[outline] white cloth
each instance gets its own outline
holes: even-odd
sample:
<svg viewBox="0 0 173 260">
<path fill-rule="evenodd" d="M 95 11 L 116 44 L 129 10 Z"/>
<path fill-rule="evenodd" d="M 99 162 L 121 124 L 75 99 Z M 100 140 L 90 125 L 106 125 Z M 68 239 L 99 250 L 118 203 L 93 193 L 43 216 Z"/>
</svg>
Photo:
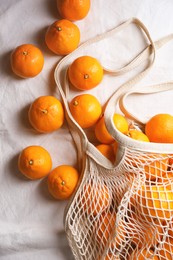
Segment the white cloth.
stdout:
<svg viewBox="0 0 173 260">
<path fill-rule="evenodd" d="M 57 131 L 50 134 L 37 134 L 29 124 L 27 114 L 29 106 L 37 97 L 44 95 L 54 95 L 55 85 L 53 75 L 55 67 L 61 57 L 51 53 L 45 45 L 44 38 L 46 28 L 56 20 L 60 18 L 57 11 L 55 0 L 37 0 L 33 1 L 19 0 L 1 0 L 0 7 L 0 60 L 1 66 L 0 101 L 1 105 L 0 116 L 0 162 L 1 166 L 0 181 L 0 260 L 17 260 L 24 259 L 28 260 L 47 259 L 69 260 L 74 259 L 68 244 L 64 230 L 63 221 L 64 209 L 68 201 L 60 202 L 55 200 L 48 194 L 46 178 L 35 181 L 30 181 L 23 178 L 17 167 L 17 161 L 20 151 L 28 145 L 41 145 L 49 151 L 53 160 L 53 168 L 62 164 L 70 164 L 76 166 L 76 151 L 66 123 Z M 173 0 L 147 0 L 143 1 L 133 0 L 111 0 L 107 1 L 101 0 L 91 0 L 91 10 L 85 19 L 76 22 L 81 32 L 81 43 L 88 39 L 113 28 L 131 17 L 137 17 L 145 24 L 154 41 L 173 32 Z M 93 46 L 85 52 L 100 59 L 104 66 L 109 66 L 113 68 L 119 68 L 127 62 L 145 46 L 144 38 L 134 26 L 130 26 L 128 29 L 112 38 L 98 44 L 97 48 Z M 43 51 L 45 62 L 43 70 L 37 77 L 30 79 L 20 79 L 13 74 L 10 67 L 10 54 L 13 49 L 24 43 L 31 43 L 36 45 Z M 129 99 L 129 108 L 148 117 L 157 112 L 167 112 L 173 114 L 172 103 L 172 93 L 160 93 L 153 96 L 141 96 L 134 100 L 135 95 Z M 171 80 L 173 67 L 172 42 L 159 51 L 154 69 L 144 81 L 144 83 L 151 84 Z M 96 88 L 90 92 L 96 94 L 103 105 L 113 91 L 130 77 L 131 73 L 115 78 L 107 78 Z M 93 134 L 89 131 L 92 141 Z"/>
</svg>

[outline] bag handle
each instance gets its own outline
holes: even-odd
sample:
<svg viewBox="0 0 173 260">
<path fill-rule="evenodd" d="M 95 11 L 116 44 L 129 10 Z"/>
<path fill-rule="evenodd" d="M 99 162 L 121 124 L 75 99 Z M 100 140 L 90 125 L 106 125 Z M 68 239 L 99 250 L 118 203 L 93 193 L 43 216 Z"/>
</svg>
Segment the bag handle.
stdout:
<svg viewBox="0 0 173 260">
<path fill-rule="evenodd" d="M 141 29 L 144 33 L 149 43 L 148 43 L 147 47 L 138 54 L 137 55 L 134 59 L 121 68 L 112 70 L 103 66 L 103 69 L 105 73 L 111 74 L 115 76 L 119 76 L 131 71 L 138 66 L 144 61 L 150 57 L 152 53 L 154 55 L 153 56 L 148 65 L 148 70 L 152 66 L 155 60 L 156 50 L 155 45 L 152 39 L 148 30 L 142 22 L 138 19 L 133 17 L 116 27 L 111 30 L 106 32 L 91 39 L 87 41 L 80 46 L 74 51 L 63 59 L 62 62 L 63 64 L 66 59 L 68 60 L 72 57 L 76 57 L 80 50 L 87 46 L 112 36 L 128 27 L 130 24 L 134 24 Z M 64 84 L 64 90 L 66 98 L 67 100 L 69 96 L 69 87 L 67 73 L 68 68 L 67 67 L 66 72 Z M 55 78 L 58 72 L 58 68 L 56 68 L 56 72 Z M 61 66 L 61 62 L 60 60 L 59 66 Z"/>
<path fill-rule="evenodd" d="M 157 152 L 164 152 L 170 153 L 173 151 L 172 144 L 163 144 L 151 143 L 135 142 L 135 140 L 132 140 L 121 133 L 115 128 L 113 121 L 113 115 L 115 112 L 115 108 L 118 104 L 120 109 L 126 117 L 133 120 L 137 123 L 143 125 L 147 122 L 138 118 L 128 111 L 125 104 L 128 96 L 134 93 L 144 94 L 155 93 L 165 91 L 173 90 L 173 82 L 167 82 L 155 85 L 148 86 L 143 89 L 139 86 L 135 85 L 142 80 L 145 76 L 149 68 L 147 69 L 119 87 L 114 93 L 107 104 L 104 115 L 107 129 L 112 136 L 119 142 L 124 146 L 129 146 L 129 147 L 141 150 L 145 150 L 149 151 L 149 150 Z M 173 33 L 155 42 L 155 47 L 157 50 L 173 39 Z"/>
<path fill-rule="evenodd" d="M 74 51 L 60 60 L 56 67 L 54 72 L 54 76 L 58 92 L 57 94 L 60 93 L 62 98 L 65 109 L 66 115 L 66 119 L 77 148 L 79 165 L 81 160 L 83 160 L 85 152 L 91 150 L 91 153 L 95 156 L 93 150 L 93 145 L 89 142 L 87 137 L 85 133 L 81 127 L 77 123 L 73 118 L 70 112 L 68 104 L 69 92 L 69 84 L 67 76 L 67 72 L 69 64 L 69 60 L 73 59 L 79 54 L 80 50 L 90 45 L 100 41 L 117 33 L 129 26 L 130 24 L 134 24 L 141 29 L 149 43 L 146 48 L 139 53 L 132 61 L 123 67 L 117 70 L 111 70 L 107 68 L 104 68 L 104 71 L 118 76 L 128 72 L 132 70 L 146 60 L 149 59 L 149 63 L 147 66 L 147 68 L 143 74 L 147 74 L 147 73 L 152 66 L 155 60 L 156 52 L 155 45 L 147 29 L 143 23 L 139 19 L 135 18 L 131 18 L 113 29 L 95 37 L 87 41 L 82 44 Z M 98 154 L 98 160 L 102 161 L 103 158 L 100 158 Z M 65 70 L 65 76 L 63 75 Z"/>
<path fill-rule="evenodd" d="M 142 88 L 138 86 L 133 88 L 132 90 L 126 93 L 120 97 L 119 102 L 120 109 L 126 117 L 133 120 L 140 125 L 144 125 L 145 124 L 147 120 L 145 119 L 138 118 L 131 113 L 126 107 L 127 101 L 127 97 L 131 95 L 132 94 L 147 94 L 161 92 L 171 90 L 173 90 L 173 82 L 167 82 L 163 83 L 154 85 L 147 86 L 143 89 L 140 89 Z M 170 34 L 155 42 L 155 48 L 158 49 L 160 48 L 173 39 L 173 34 Z"/>
<path fill-rule="evenodd" d="M 71 125 L 73 124 L 80 128 L 71 115 L 69 109 L 67 100 L 68 98 L 69 87 L 67 75 L 68 64 L 69 60 L 77 55 L 81 49 L 92 44 L 102 40 L 113 35 L 114 33 L 118 33 L 120 31 L 124 29 L 129 25 L 133 23 L 143 31 L 149 41 L 149 45 L 140 53 L 129 63 L 123 67 L 119 69 L 115 70 L 111 70 L 107 68 L 104 68 L 105 71 L 114 75 L 121 75 L 128 72 L 132 70 L 139 65 L 143 61 L 147 59 L 151 53 L 153 54 L 153 58 L 150 64 L 149 63 L 149 68 L 154 63 L 155 57 L 155 46 L 147 29 L 144 25 L 139 19 L 135 18 L 130 18 L 130 19 L 111 30 L 95 37 L 89 40 L 82 44 L 74 51 L 68 55 L 63 58 L 57 65 L 55 69 L 54 76 L 55 80 L 58 90 L 58 92 L 60 92 L 64 105 L 69 118 L 70 121 L 71 119 Z M 66 73 L 64 79 L 63 83 L 62 81 L 62 74 L 64 70 L 64 68 L 66 69 Z M 80 130 L 83 136 L 85 136 L 85 135 L 81 128 Z"/>
<path fill-rule="evenodd" d="M 136 123 L 142 126 L 143 125 L 145 125 L 148 120 L 147 119 L 143 119 L 139 118 L 130 112 L 126 107 L 127 102 L 127 98 L 132 94 L 149 94 L 162 92 L 166 91 L 173 90 L 173 82 L 167 82 L 159 84 L 155 85 L 151 85 L 144 88 L 146 89 L 140 90 L 137 88 L 136 90 L 134 89 L 125 94 L 121 97 L 120 97 L 119 101 L 119 105 L 120 109 L 125 116 L 129 119 L 133 120 Z"/>
</svg>

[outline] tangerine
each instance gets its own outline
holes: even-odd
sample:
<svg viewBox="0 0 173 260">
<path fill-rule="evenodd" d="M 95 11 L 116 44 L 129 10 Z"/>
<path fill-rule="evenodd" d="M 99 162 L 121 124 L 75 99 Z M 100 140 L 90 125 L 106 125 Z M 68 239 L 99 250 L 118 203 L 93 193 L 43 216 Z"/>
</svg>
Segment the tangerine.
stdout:
<svg viewBox="0 0 173 260">
<path fill-rule="evenodd" d="M 130 160 L 129 163 L 133 165 L 135 167 L 140 167 L 142 173 L 143 172 L 145 174 L 146 178 L 146 180 L 155 181 L 156 179 L 161 177 L 165 175 L 167 171 L 169 163 L 169 159 L 167 155 L 165 154 L 146 153 L 141 155 L 139 153 L 136 157 L 134 156 L 130 156 L 129 159 Z"/>
<path fill-rule="evenodd" d="M 104 211 L 110 204 L 111 198 L 110 193 L 106 185 L 105 184 L 101 185 L 102 184 L 97 184 L 89 183 L 91 184 L 86 184 L 84 185 L 81 199 L 82 204 L 81 205 L 87 214 L 95 216 Z"/>
<path fill-rule="evenodd" d="M 149 142 L 149 137 L 148 139 L 147 135 L 140 131 L 136 129 L 130 129 L 127 134 L 129 137 L 135 140 L 146 142 Z"/>
<path fill-rule="evenodd" d="M 172 167 L 173 163 L 173 154 L 170 154 L 170 156 L 171 156 L 169 160 L 169 163 Z"/>
<path fill-rule="evenodd" d="M 50 171 L 52 167 L 52 160 L 50 155 L 48 151 L 42 147 L 41 146 L 37 146 L 33 145 L 35 146 L 29 146 L 22 150 L 18 158 L 18 166 L 19 170 L 23 175 L 32 180 L 39 179 L 46 176 Z"/>
<path fill-rule="evenodd" d="M 80 90 L 87 90 L 91 89 L 95 87 L 102 81 L 103 75 L 103 69 L 100 63 L 96 58 L 89 56 L 82 56 L 80 57 L 79 57 L 72 62 L 68 69 L 68 76 L 69 80 L 73 86 Z"/>
<path fill-rule="evenodd" d="M 100 144 L 95 147 L 108 159 L 113 163 L 115 162 L 115 155 L 113 146 L 105 144 Z"/>
<path fill-rule="evenodd" d="M 126 234 L 126 232 L 123 226 L 124 225 L 119 224 L 117 228 L 116 227 L 116 213 L 107 212 L 103 212 L 100 216 L 99 221 L 97 224 L 96 238 L 99 245 L 101 244 L 99 243 L 103 244 L 104 248 L 106 246 L 109 240 L 112 236 L 115 230 L 116 229 L 116 236 L 111 241 L 111 245 L 110 243 L 111 248 L 117 249 L 121 243 L 125 238 Z"/>
<path fill-rule="evenodd" d="M 40 49 L 32 44 L 22 44 L 14 49 L 11 55 L 11 63 L 12 71 L 17 75 L 20 77 L 25 78 L 29 78 L 34 77 L 40 73 L 42 71 L 44 63 L 44 58 L 42 53 Z"/>
<path fill-rule="evenodd" d="M 76 25 L 70 21 L 65 19 L 61 19 L 61 20 L 56 21 L 48 27 L 48 28 L 45 35 L 45 41 L 48 48 L 53 52 L 58 55 L 66 55 L 70 53 L 75 50 L 78 46 L 80 41 L 80 31 L 77 25 Z"/>
<path fill-rule="evenodd" d="M 30 105 L 30 107 L 28 113 L 29 120 L 33 128 L 37 131 L 41 133 L 48 133 L 54 131 L 58 129 L 63 125 L 64 119 L 64 110 L 62 104 L 58 99 L 53 96 L 42 96 L 38 98 Z"/>
<path fill-rule="evenodd" d="M 115 227 L 116 219 L 116 214 L 108 213 L 110 212 L 106 213 L 103 212 L 100 216 L 99 221 L 97 224 L 96 234 L 96 238 L 99 245 L 100 243 L 100 242 L 105 246 L 108 242 L 110 238 Z"/>
<path fill-rule="evenodd" d="M 138 205 L 143 215 L 149 220 L 156 218 L 160 220 L 160 221 L 164 221 L 172 216 L 173 212 L 173 192 L 168 188 L 164 186 L 160 185 L 156 186 L 157 185 L 154 185 L 150 186 L 142 186 L 141 190 L 138 191 L 137 199 Z"/>
<path fill-rule="evenodd" d="M 160 258 L 158 259 L 163 260 L 172 260 L 173 252 L 173 238 L 169 237 L 167 237 L 165 242 L 163 244 L 161 250 L 159 250 L 159 256 Z"/>
<path fill-rule="evenodd" d="M 173 143 L 173 116 L 169 114 L 158 114 L 154 116 L 146 123 L 145 128 L 145 132 L 151 142 L 164 143 Z"/>
<path fill-rule="evenodd" d="M 157 177 L 158 178 L 162 177 L 167 172 L 169 161 L 168 156 L 165 154 L 156 154 L 152 153 L 154 154 L 146 154 L 142 156 L 141 162 L 144 166 L 144 170 L 147 181 L 148 180 L 155 181 Z"/>
<path fill-rule="evenodd" d="M 110 135 L 106 127 L 104 117 L 103 115 L 98 121 L 95 126 L 95 135 L 98 141 L 104 144 L 112 144 L 114 142 L 114 138 Z"/>
<path fill-rule="evenodd" d="M 118 142 L 116 141 L 114 141 L 113 146 L 115 156 L 115 158 L 118 151 Z"/>
<path fill-rule="evenodd" d="M 136 249 L 128 259 L 129 260 L 143 260 L 148 259 L 157 260 L 161 259 L 159 257 L 155 255 L 156 256 L 153 256 L 154 254 L 153 250 L 144 248 L 144 250 L 143 248 L 140 252 L 137 250 Z"/>
<path fill-rule="evenodd" d="M 113 116 L 113 121 L 115 126 L 121 133 L 126 134 L 127 134 L 128 130 L 128 122 L 127 120 L 123 115 L 115 113 Z"/>
<path fill-rule="evenodd" d="M 69 105 L 70 111 L 73 117 L 78 124 L 83 128 L 88 128 L 94 125 L 98 120 L 101 115 L 102 111 L 102 108 L 100 103 L 96 97 L 90 94 L 84 94 L 76 96 L 72 99 Z"/>
<path fill-rule="evenodd" d="M 169 159 L 169 164 L 171 169 L 173 169 L 173 155 L 171 153 L 170 157 L 171 156 Z"/>
<path fill-rule="evenodd" d="M 57 7 L 58 11 L 63 18 L 73 21 L 78 20 L 80 20 L 87 16 L 88 13 L 90 9 L 90 0 L 57 0 Z"/>
<path fill-rule="evenodd" d="M 173 224 L 172 219 L 169 224 L 168 232 L 168 236 L 172 239 L 173 239 Z"/>
<path fill-rule="evenodd" d="M 167 187 L 167 188 L 172 189 L 173 185 L 173 181 L 172 183 L 173 177 L 173 171 L 166 171 L 165 174 L 164 172 L 160 178 L 158 178 L 158 182 L 162 183 L 162 186 L 164 182 L 165 184 Z"/>
<path fill-rule="evenodd" d="M 105 123 L 104 116 L 100 118 L 95 127 L 95 135 L 98 140 L 99 141 L 104 144 L 111 144 L 115 142 L 114 138 L 111 136 L 106 127 Z M 128 122 L 124 116 L 115 113 L 113 116 L 113 121 L 115 126 L 118 130 L 124 134 L 127 134 L 128 130 Z"/>
<path fill-rule="evenodd" d="M 73 167 L 69 165 L 60 165 L 51 171 L 48 176 L 48 189 L 51 195 L 56 199 L 61 200 L 65 200 L 70 198 L 74 191 L 78 183 L 79 178 L 79 174 L 77 170 Z"/>
<path fill-rule="evenodd" d="M 128 218 L 127 222 L 126 223 L 126 228 L 128 236 L 133 244 L 135 246 L 139 249 L 142 248 L 146 243 L 146 246 L 153 246 L 157 245 L 159 241 L 161 241 L 163 234 L 163 230 L 159 222 L 155 222 L 155 227 L 147 225 L 142 222 L 140 216 L 137 216 L 133 211 Z"/>
</svg>

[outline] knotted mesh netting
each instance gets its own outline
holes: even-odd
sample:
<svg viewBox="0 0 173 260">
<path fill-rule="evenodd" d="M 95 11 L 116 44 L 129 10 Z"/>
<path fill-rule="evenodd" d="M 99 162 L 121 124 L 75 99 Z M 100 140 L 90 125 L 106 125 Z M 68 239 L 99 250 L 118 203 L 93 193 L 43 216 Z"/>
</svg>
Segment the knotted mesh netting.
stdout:
<svg viewBox="0 0 173 260">
<path fill-rule="evenodd" d="M 173 82 L 168 82 L 141 88 L 141 86 L 136 86 L 148 73 L 154 64 L 157 50 L 173 39 L 173 35 L 171 34 L 155 42 L 154 43 L 147 29 L 142 22 L 135 18 L 132 18 L 112 30 L 94 38 L 86 42 L 72 53 L 62 59 L 58 64 L 55 70 L 55 79 L 57 86 L 62 98 L 65 109 L 67 122 L 77 150 L 79 165 L 82 170 L 80 181 L 76 190 L 67 206 L 64 216 L 65 228 L 68 240 L 76 260 L 141 260 L 145 259 L 162 260 L 173 260 L 173 144 L 161 143 L 143 142 L 137 141 L 119 132 L 114 125 L 112 118 L 117 108 L 121 111 L 126 118 L 133 121 L 141 127 L 141 122 L 144 127 L 145 122 L 136 117 L 128 111 L 124 105 L 127 96 L 134 93 L 143 94 L 153 93 L 164 91 L 173 90 Z M 127 27 L 130 23 L 133 23 L 142 30 L 148 40 L 148 46 L 129 63 L 122 68 L 115 70 L 104 68 L 104 71 L 115 76 L 121 75 L 134 69 L 144 61 L 148 61 L 146 68 L 144 70 L 122 85 L 115 91 L 106 104 L 104 114 L 106 127 L 111 136 L 118 142 L 119 149 L 116 155 L 116 162 L 112 164 L 104 157 L 88 139 L 86 134 L 77 123 L 72 116 L 69 109 L 69 95 L 70 89 L 67 76 L 67 72 L 70 60 L 75 58 L 79 53 L 87 47 L 120 31 Z"/>
<path fill-rule="evenodd" d="M 75 195 L 68 210 L 66 217 L 65 225 L 71 247 L 76 258 L 81 260 L 124 259 L 130 260 L 135 259 L 172 259 L 173 245 L 173 222 L 172 218 L 173 214 L 173 155 L 168 154 L 152 153 L 125 148 L 123 157 L 117 166 L 113 169 L 108 169 L 99 164 L 92 158 L 88 156 L 86 162 L 86 166 L 80 186 Z"/>
</svg>

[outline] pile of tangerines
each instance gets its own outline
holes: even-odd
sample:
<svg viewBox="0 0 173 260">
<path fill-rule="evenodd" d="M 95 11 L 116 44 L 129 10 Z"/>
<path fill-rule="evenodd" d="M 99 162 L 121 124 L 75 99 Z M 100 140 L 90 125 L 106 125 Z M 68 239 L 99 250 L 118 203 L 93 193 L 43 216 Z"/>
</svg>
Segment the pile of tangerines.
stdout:
<svg viewBox="0 0 173 260">
<path fill-rule="evenodd" d="M 21 173 L 30 179 L 35 180 L 48 176 L 48 188 L 52 196 L 56 199 L 64 200 L 69 198 L 72 194 L 78 182 L 79 176 L 78 170 L 69 165 L 60 165 L 52 170 L 52 161 L 51 156 L 45 148 L 41 146 L 31 145 L 22 150 L 18 159 L 18 167 Z M 56 21 L 48 27 L 45 36 L 45 43 L 50 51 L 57 55 L 67 55 L 77 48 L 80 42 L 80 31 L 78 27 L 74 22 L 85 18 L 90 10 L 90 0 L 57 0 L 57 9 L 62 19 Z M 28 113 L 28 118 L 31 125 L 38 133 L 49 133 L 57 130 L 62 127 L 64 120 L 64 109 L 61 101 L 53 96 L 40 96 L 31 104 Z M 44 57 L 40 48 L 32 44 L 23 44 L 16 47 L 11 54 L 11 67 L 13 72 L 18 76 L 24 78 L 29 78 L 37 76 L 42 71 L 44 64 Z"/>
<path fill-rule="evenodd" d="M 81 91 L 85 92 L 74 97 L 69 104 L 70 111 L 73 117 L 82 129 L 94 128 L 95 137 L 98 141 L 97 149 L 113 163 L 115 162 L 118 144 L 108 132 L 105 123 L 102 105 L 96 97 L 86 92 L 96 87 L 101 83 L 104 75 L 104 71 L 102 65 L 96 58 L 89 56 L 80 56 L 73 61 L 69 66 L 68 71 L 68 79 L 72 86 Z M 52 161 L 49 152 L 42 147 L 32 145 L 22 150 L 18 159 L 18 167 L 21 173 L 27 177 L 34 180 L 48 176 L 48 189 L 54 198 L 63 200 L 70 198 L 78 182 L 79 176 L 78 170 L 69 165 L 60 165 L 52 170 Z M 59 13 L 63 19 L 56 21 L 48 27 L 45 36 L 45 42 L 50 51 L 58 55 L 67 55 L 77 48 L 80 42 L 80 31 L 74 21 L 85 18 L 90 9 L 90 0 L 57 0 L 57 6 Z M 146 123 L 144 132 L 138 129 L 134 129 L 123 115 L 114 113 L 113 121 L 116 128 L 122 133 L 133 139 L 143 142 L 173 143 L 173 116 L 169 114 L 158 114 L 154 116 Z M 52 96 L 40 96 L 31 104 L 28 113 L 29 121 L 33 128 L 40 133 L 49 133 L 57 130 L 62 127 L 64 120 L 64 109 L 61 101 Z M 19 76 L 25 78 L 34 77 L 40 73 L 44 65 L 44 58 L 41 50 L 36 46 L 29 44 L 25 44 L 17 47 L 11 54 L 11 66 L 14 73 Z M 152 185 L 153 193 L 161 194 L 157 187 Z M 173 166 L 173 160 L 171 159 L 168 164 Z M 153 171 L 158 175 L 162 170 Z M 147 177 L 147 168 L 146 170 L 146 179 Z"/>
</svg>

